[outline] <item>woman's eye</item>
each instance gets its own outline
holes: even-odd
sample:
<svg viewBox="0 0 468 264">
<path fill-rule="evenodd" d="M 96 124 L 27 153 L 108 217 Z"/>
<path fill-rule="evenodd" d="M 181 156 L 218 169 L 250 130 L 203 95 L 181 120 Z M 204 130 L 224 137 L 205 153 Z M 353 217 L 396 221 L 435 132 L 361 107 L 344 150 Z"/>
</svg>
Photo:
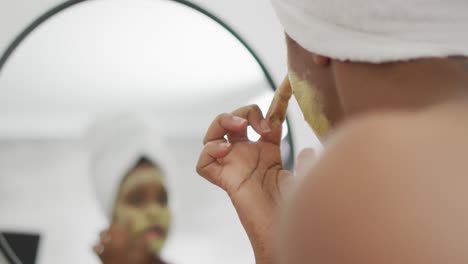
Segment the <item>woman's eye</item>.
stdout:
<svg viewBox="0 0 468 264">
<path fill-rule="evenodd" d="M 157 201 L 158 203 L 163 205 L 167 205 L 168 200 L 167 193 L 165 189 L 162 189 L 159 193 L 159 195 L 157 197 Z"/>
<path fill-rule="evenodd" d="M 143 195 L 139 192 L 138 192 L 130 195 L 128 201 L 132 206 L 136 206 L 137 207 L 142 206 L 144 202 L 144 198 Z"/>
</svg>

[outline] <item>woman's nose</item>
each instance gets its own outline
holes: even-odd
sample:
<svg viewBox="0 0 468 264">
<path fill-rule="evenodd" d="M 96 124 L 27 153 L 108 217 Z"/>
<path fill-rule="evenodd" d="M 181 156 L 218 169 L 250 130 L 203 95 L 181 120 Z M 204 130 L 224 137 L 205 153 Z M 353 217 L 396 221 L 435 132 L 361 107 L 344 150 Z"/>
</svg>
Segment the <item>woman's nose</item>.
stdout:
<svg viewBox="0 0 468 264">
<path fill-rule="evenodd" d="M 148 205 L 145 211 L 147 216 L 153 218 L 160 216 L 163 212 L 164 208 L 161 205 L 157 204 L 152 204 Z"/>
</svg>

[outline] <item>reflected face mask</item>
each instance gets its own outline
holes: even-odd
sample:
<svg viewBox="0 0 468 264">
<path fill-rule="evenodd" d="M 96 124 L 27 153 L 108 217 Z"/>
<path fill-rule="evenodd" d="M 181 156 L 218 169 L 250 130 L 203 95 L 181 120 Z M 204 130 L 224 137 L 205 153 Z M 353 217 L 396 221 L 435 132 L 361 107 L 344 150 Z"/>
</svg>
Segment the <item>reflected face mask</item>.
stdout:
<svg viewBox="0 0 468 264">
<path fill-rule="evenodd" d="M 289 71 L 288 75 L 291 85 L 293 93 L 297 101 L 304 116 L 305 120 L 313 130 L 319 138 L 323 138 L 330 130 L 331 127 L 330 122 L 325 113 L 322 99 L 320 98 L 320 94 L 317 88 L 306 80 L 301 79 L 298 74 L 292 71 Z"/>
<path fill-rule="evenodd" d="M 141 207 L 132 205 L 120 199 L 115 209 L 115 219 L 118 224 L 130 226 L 130 231 L 134 240 L 142 239 L 144 235 L 148 240 L 147 246 L 149 251 L 155 253 L 160 253 L 166 240 L 171 221 L 171 213 L 166 204 L 163 204 L 153 201 Z M 133 191 L 143 185 L 152 185 L 161 186 L 164 188 L 163 176 L 155 169 L 136 170 L 122 185 L 121 190 L 122 194 Z"/>
</svg>

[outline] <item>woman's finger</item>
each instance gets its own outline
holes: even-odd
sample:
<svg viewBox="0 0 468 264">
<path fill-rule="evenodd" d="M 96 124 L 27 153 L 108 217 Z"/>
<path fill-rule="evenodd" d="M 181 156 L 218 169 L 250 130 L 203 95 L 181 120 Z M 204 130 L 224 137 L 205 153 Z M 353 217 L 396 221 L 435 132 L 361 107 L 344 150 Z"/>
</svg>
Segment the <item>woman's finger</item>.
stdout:
<svg viewBox="0 0 468 264">
<path fill-rule="evenodd" d="M 247 120 L 249 125 L 259 134 L 262 135 L 269 133 L 271 129 L 267 122 L 264 118 L 261 110 L 258 105 L 250 105 L 238 109 L 232 112 L 232 115 L 241 117 Z M 243 131 L 235 133 L 230 133 L 234 135 L 229 135 L 230 142 L 235 142 L 238 140 L 247 139 L 247 130 L 243 130 Z"/>
<path fill-rule="evenodd" d="M 228 140 L 232 143 L 242 140 L 247 140 L 247 127 L 250 125 L 255 131 L 261 135 L 263 135 L 270 132 L 271 130 L 260 109 L 257 105 L 250 105 L 238 109 L 229 114 L 222 114 L 217 117 L 210 126 L 204 140 L 204 144 L 210 141 L 221 139 L 226 135 L 230 136 Z"/>
<path fill-rule="evenodd" d="M 143 256 L 148 253 L 148 242 L 152 239 L 152 235 L 150 234 L 143 234 L 142 236 L 135 241 L 134 248 L 134 253 L 136 253 L 138 255 Z"/>
<path fill-rule="evenodd" d="M 246 129 L 248 125 L 248 121 L 244 118 L 230 114 L 225 113 L 217 116 L 208 129 L 202 144 L 206 144 L 211 141 L 223 139 L 225 135 L 226 135 L 230 132 L 241 132 Z"/>
<path fill-rule="evenodd" d="M 276 91 L 273 99 L 270 105 L 266 118 L 267 122 L 272 129 L 271 133 L 268 133 L 262 136 L 261 140 L 269 142 L 278 145 L 281 143 L 282 133 L 282 125 L 286 119 L 287 110 L 289 101 L 292 95 L 292 89 L 287 75 L 286 77 L 281 85 Z"/>
<path fill-rule="evenodd" d="M 107 233 L 103 232 L 101 238 L 101 242 L 106 248 L 106 250 L 113 252 L 117 250 L 121 250 L 127 248 L 131 241 L 131 236 L 130 232 L 131 228 L 130 223 L 126 223 L 131 220 L 126 220 L 126 222 L 117 223 L 112 224 Z"/>
<path fill-rule="evenodd" d="M 292 95 L 292 90 L 290 82 L 287 75 L 284 80 L 280 86 L 276 91 L 273 99 L 270 105 L 266 118 L 272 128 L 275 128 L 282 125 L 286 118 L 288 105 L 290 99 Z"/>
<path fill-rule="evenodd" d="M 218 178 L 222 170 L 222 166 L 219 162 L 220 160 L 228 155 L 231 150 L 231 144 L 227 142 L 224 139 L 207 142 L 200 155 L 197 165 L 196 169 L 198 174 L 202 176 L 217 186 L 219 183 Z"/>
</svg>

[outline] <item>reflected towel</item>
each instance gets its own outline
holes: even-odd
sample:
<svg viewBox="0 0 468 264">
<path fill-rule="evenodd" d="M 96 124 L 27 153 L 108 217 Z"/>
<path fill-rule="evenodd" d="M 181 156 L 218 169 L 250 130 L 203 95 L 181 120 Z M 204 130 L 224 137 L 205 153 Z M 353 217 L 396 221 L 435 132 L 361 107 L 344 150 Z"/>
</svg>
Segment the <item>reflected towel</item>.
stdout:
<svg viewBox="0 0 468 264">
<path fill-rule="evenodd" d="M 144 122 L 144 119 L 132 114 L 124 114 L 112 118 L 108 118 L 99 120 L 94 123 L 87 132 L 85 138 L 90 151 L 90 160 L 92 180 L 96 191 L 97 197 L 103 208 L 107 216 L 111 219 L 116 198 L 123 178 L 136 163 L 143 156 L 150 160 L 161 169 L 167 177 L 168 154 L 165 151 L 160 137 L 155 128 Z"/>
</svg>

